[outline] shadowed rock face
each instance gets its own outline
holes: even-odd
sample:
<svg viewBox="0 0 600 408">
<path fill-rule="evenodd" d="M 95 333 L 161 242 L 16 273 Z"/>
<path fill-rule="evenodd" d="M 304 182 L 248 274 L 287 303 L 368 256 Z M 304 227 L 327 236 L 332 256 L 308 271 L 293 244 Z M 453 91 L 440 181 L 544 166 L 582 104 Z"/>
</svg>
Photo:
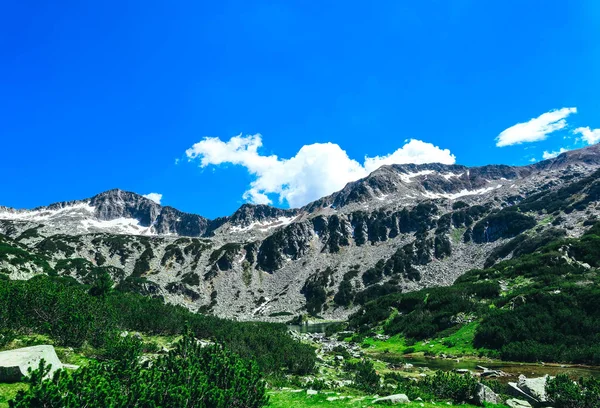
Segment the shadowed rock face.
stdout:
<svg viewBox="0 0 600 408">
<path fill-rule="evenodd" d="M 581 235 L 593 217 L 600 217 L 600 148 L 593 146 L 533 165 L 521 167 L 494 165 L 471 168 L 459 165 L 428 164 L 383 166 L 365 178 L 348 184 L 341 190 L 298 209 L 280 209 L 264 205 L 243 204 L 233 215 L 212 220 L 158 204 L 137 194 L 120 190 L 111 190 L 85 200 L 58 203 L 32 210 L 17 210 L 0 207 L 0 244 L 12 247 L 9 256 L 0 252 L 0 271 L 14 279 L 27 279 L 37 274 L 52 272 L 73 277 L 84 283 L 92 282 L 94 268 L 103 268 L 121 288 L 164 299 L 195 310 L 244 319 L 270 319 L 271 315 L 288 316 L 306 312 L 306 304 L 323 316 L 334 319 L 347 317 L 353 306 L 375 295 L 450 284 L 465 271 L 512 256 L 513 246 L 504 246 L 515 237 L 527 231 L 521 238 L 543 236 L 553 228 L 566 237 Z"/>
</svg>

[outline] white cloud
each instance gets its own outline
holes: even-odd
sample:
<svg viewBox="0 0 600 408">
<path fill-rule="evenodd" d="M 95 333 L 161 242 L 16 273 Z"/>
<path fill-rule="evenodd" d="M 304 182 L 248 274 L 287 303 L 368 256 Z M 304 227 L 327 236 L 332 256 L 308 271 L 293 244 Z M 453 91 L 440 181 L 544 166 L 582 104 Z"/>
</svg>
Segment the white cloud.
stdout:
<svg viewBox="0 0 600 408">
<path fill-rule="evenodd" d="M 454 164 L 456 160 L 454 155 L 447 149 L 441 149 L 431 143 L 427 143 L 416 139 L 411 139 L 401 148 L 386 156 L 378 156 L 371 158 L 365 157 L 365 161 L 364 166 L 369 173 L 385 164 L 400 164 L 413 163 L 418 164 L 436 162 L 446 164 Z"/>
<path fill-rule="evenodd" d="M 573 133 L 581 135 L 583 140 L 589 145 L 595 144 L 599 142 L 600 142 L 600 129 L 590 129 L 590 127 L 579 127 L 574 130 Z"/>
<path fill-rule="evenodd" d="M 538 160 L 536 158 L 532 158 L 528 160 L 530 161 L 528 162 L 534 163 Z"/>
<path fill-rule="evenodd" d="M 450 164 L 455 163 L 455 157 L 448 149 L 443 150 L 431 144 L 412 139 L 405 143 L 403 147 L 386 156 L 365 157 L 364 165 L 350 158 L 339 145 L 331 143 L 318 143 L 302 146 L 295 156 L 285 160 L 274 155 L 264 156 L 257 151 L 262 145 L 262 138 L 260 134 L 254 135 L 236 136 L 225 142 L 215 137 L 206 137 L 185 152 L 189 160 L 199 160 L 201 167 L 229 163 L 244 166 L 255 178 L 242 198 L 257 204 L 268 204 L 273 201 L 267 196 L 271 194 L 278 196 L 279 202 L 285 201 L 292 207 L 298 207 L 343 188 L 346 183 L 364 177 L 383 164 L 402 163 L 420 163 L 439 162 Z"/>
<path fill-rule="evenodd" d="M 571 107 L 554 110 L 544 113 L 536 118 L 532 118 L 527 122 L 519 123 L 502 131 L 496 138 L 496 146 L 500 147 L 507 146 L 529 142 L 541 141 L 546 139 L 548 134 L 567 127 L 566 117 L 573 113 L 577 113 L 577 108 Z"/>
<path fill-rule="evenodd" d="M 142 196 L 144 197 L 155 202 L 157 204 L 161 204 L 161 200 L 163 195 L 158 193 L 149 193 Z"/>
<path fill-rule="evenodd" d="M 568 149 L 562 148 L 561 148 L 557 151 L 552 152 L 544 151 L 543 154 L 543 159 L 545 160 L 554 158 L 563 153 L 569 150 Z"/>
</svg>

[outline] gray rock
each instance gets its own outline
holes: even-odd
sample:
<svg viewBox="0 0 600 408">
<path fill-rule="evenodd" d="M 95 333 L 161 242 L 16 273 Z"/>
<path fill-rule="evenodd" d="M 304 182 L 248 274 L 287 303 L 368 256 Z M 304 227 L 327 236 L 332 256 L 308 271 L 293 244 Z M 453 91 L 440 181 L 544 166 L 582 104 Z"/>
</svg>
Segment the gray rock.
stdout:
<svg viewBox="0 0 600 408">
<path fill-rule="evenodd" d="M 531 403 L 536 404 L 540 401 L 530 395 L 519 388 L 517 383 L 513 382 L 509 382 L 507 390 L 511 395 L 516 397 L 522 400 L 525 400 Z"/>
<path fill-rule="evenodd" d="M 390 395 L 385 397 L 377 398 L 372 402 L 376 404 L 379 403 L 384 403 L 399 404 L 410 403 L 410 401 L 408 397 L 404 394 L 393 394 L 395 395 Z"/>
<path fill-rule="evenodd" d="M 527 378 L 521 374 L 517 383 L 518 388 L 533 398 L 540 402 L 547 402 L 547 397 L 545 389 L 546 383 L 549 376 L 540 377 L 536 378 Z"/>
<path fill-rule="evenodd" d="M 510 399 L 506 401 L 506 405 L 510 407 L 511 408 L 532 408 L 532 405 L 528 402 L 524 400 L 514 399 Z"/>
<path fill-rule="evenodd" d="M 51 369 L 48 376 L 51 376 L 56 370 L 64 368 L 57 356 L 53 346 L 49 345 L 34 346 L 0 352 L 0 382 L 9 383 L 21 381 L 23 376 L 28 375 L 28 368 L 35 369 L 39 366 L 40 360 L 44 359 L 46 363 L 51 365 Z"/>
<path fill-rule="evenodd" d="M 479 406 L 484 404 L 482 403 L 487 403 L 498 404 L 502 403 L 501 398 L 489 387 L 483 384 L 478 383 L 476 391 L 475 400 Z"/>
</svg>

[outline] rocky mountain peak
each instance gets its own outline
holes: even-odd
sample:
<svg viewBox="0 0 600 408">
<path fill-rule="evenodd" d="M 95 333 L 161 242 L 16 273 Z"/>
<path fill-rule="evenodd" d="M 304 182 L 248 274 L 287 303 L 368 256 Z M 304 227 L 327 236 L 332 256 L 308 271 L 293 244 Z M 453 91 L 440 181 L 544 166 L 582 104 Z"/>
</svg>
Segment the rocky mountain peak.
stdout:
<svg viewBox="0 0 600 408">
<path fill-rule="evenodd" d="M 148 227 L 154 223 L 160 214 L 162 207 L 158 204 L 138 194 L 117 189 L 112 189 L 92 197 L 89 202 L 95 209 L 96 217 L 101 220 L 112 220 L 120 218 L 132 218 L 138 220 L 140 225 Z"/>
</svg>

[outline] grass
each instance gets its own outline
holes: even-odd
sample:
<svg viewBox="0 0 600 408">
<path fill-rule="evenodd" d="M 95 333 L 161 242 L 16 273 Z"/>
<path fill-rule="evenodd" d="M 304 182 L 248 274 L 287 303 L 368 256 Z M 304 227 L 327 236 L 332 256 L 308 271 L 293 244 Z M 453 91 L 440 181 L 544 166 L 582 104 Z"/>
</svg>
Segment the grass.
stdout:
<svg viewBox="0 0 600 408">
<path fill-rule="evenodd" d="M 463 239 L 463 236 L 466 230 L 466 228 L 453 228 L 451 232 L 451 239 L 454 244 L 460 243 Z"/>
<path fill-rule="evenodd" d="M 369 397 L 351 396 L 347 398 L 329 401 L 327 398 L 332 398 L 339 397 L 340 395 L 334 392 L 321 392 L 316 395 L 308 395 L 304 390 L 299 392 L 281 391 L 275 391 L 270 393 L 270 402 L 268 407 L 275 408 L 287 408 L 292 407 L 296 408 L 313 407 L 344 408 L 363 408 L 379 406 L 384 406 L 386 405 L 373 404 L 373 397 Z M 438 408 L 441 406 L 459 406 L 465 408 L 475 408 L 475 406 L 467 404 L 461 405 L 447 405 L 442 402 L 433 403 L 425 402 L 412 402 L 408 404 L 400 404 L 399 407 L 414 408 Z M 495 407 L 496 408 L 505 407 L 502 405 L 488 405 L 489 408 Z M 347 394 L 340 394 L 343 396 L 350 396 Z"/>
<path fill-rule="evenodd" d="M 8 408 L 8 401 L 14 398 L 18 392 L 18 391 L 27 389 L 28 385 L 24 383 L 16 383 L 8 384 L 0 383 L 0 408 Z"/>
<path fill-rule="evenodd" d="M 478 322 L 471 322 L 460 327 L 457 331 L 450 333 L 446 336 L 425 341 L 419 341 L 412 345 L 407 343 L 406 339 L 400 335 L 395 335 L 384 341 L 371 338 L 367 338 L 363 341 L 370 346 L 363 351 L 370 353 L 391 353 L 404 354 L 405 350 L 412 348 L 414 353 L 425 353 L 437 355 L 442 354 L 457 356 L 477 356 L 486 351 L 474 348 L 472 344 L 478 324 Z"/>
</svg>

